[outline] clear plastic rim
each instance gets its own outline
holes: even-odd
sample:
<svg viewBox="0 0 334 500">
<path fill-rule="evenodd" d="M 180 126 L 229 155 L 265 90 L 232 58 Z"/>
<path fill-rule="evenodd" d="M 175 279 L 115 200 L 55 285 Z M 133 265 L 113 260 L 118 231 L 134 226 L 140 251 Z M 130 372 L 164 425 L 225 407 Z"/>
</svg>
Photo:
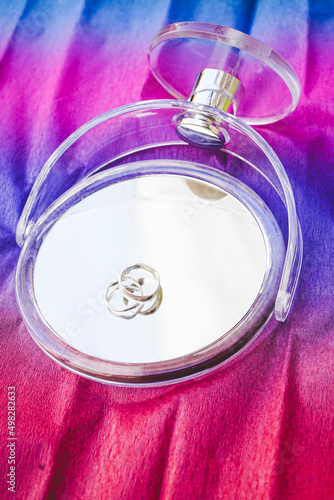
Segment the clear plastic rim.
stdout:
<svg viewBox="0 0 334 500">
<path fill-rule="evenodd" d="M 162 43 L 174 39 L 191 38 L 200 38 L 220 42 L 248 53 L 271 68 L 284 82 L 290 91 L 291 97 L 291 105 L 289 110 L 285 111 L 264 119 L 260 117 L 256 119 L 249 117 L 242 117 L 243 120 L 252 125 L 266 124 L 275 122 L 283 118 L 295 110 L 300 97 L 301 91 L 301 85 L 298 77 L 291 65 L 279 54 L 264 43 L 249 35 L 232 28 L 222 26 L 208 23 L 195 22 L 191 21 L 171 24 L 163 28 L 156 33 L 148 49 L 148 59 L 150 68 L 155 77 L 162 86 L 172 95 L 176 98 L 181 100 L 189 97 L 182 94 L 174 88 L 171 79 L 159 74 L 151 63 L 151 55 L 155 48 Z"/>
<path fill-rule="evenodd" d="M 125 385 L 151 385 L 171 383 L 197 376 L 213 369 L 219 364 L 226 362 L 255 339 L 272 314 L 280 276 L 284 251 L 284 244 L 277 223 L 269 210 L 263 204 L 262 200 L 249 188 L 233 177 L 206 166 L 183 161 L 162 160 L 158 166 L 156 161 L 137 162 L 101 172 L 81 181 L 62 196 L 43 214 L 28 237 L 21 252 L 16 275 L 16 294 L 21 313 L 31 335 L 44 352 L 64 367 L 80 375 L 103 382 Z M 223 189 L 240 200 L 252 214 L 260 227 L 266 247 L 267 262 L 265 275 L 259 295 L 251 308 L 237 325 L 215 342 L 199 350 L 188 355 L 161 362 L 147 363 L 126 363 L 112 362 L 92 357 L 74 348 L 61 338 L 57 334 L 46 322 L 39 310 L 34 291 L 33 277 L 35 260 L 44 237 L 63 213 L 83 198 L 113 183 L 146 175 L 181 175 L 208 182 L 214 186 Z"/>
<path fill-rule="evenodd" d="M 18 245 L 22 246 L 29 233 L 33 230 L 38 218 L 35 212 L 39 202 L 38 195 L 48 176 L 60 157 L 81 137 L 92 129 L 107 121 L 119 116 L 134 112 L 140 112 L 144 110 L 160 110 L 166 109 L 194 111 L 201 113 L 209 113 L 217 122 L 231 126 L 242 134 L 247 136 L 256 146 L 260 148 L 267 158 L 271 166 L 272 170 L 270 178 L 254 165 L 250 165 L 259 171 L 278 193 L 287 210 L 289 230 L 285 261 L 280 284 L 276 299 L 275 310 L 275 316 L 278 321 L 285 321 L 289 313 L 297 285 L 301 267 L 303 249 L 302 236 L 291 186 L 286 173 L 279 159 L 267 142 L 254 130 L 243 121 L 225 112 L 206 106 L 200 106 L 186 101 L 164 100 L 152 100 L 126 105 L 100 115 L 85 124 L 68 137 L 55 151 L 44 165 L 34 184 L 21 215 L 17 228 L 16 237 Z"/>
</svg>

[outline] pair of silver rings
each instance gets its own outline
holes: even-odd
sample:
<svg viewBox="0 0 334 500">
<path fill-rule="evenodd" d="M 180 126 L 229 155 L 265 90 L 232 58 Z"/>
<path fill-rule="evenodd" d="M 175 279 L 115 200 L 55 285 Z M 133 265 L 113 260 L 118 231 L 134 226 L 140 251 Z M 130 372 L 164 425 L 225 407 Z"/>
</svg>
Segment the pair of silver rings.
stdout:
<svg viewBox="0 0 334 500">
<path fill-rule="evenodd" d="M 121 274 L 119 279 L 109 284 L 106 290 L 105 298 L 108 311 L 114 316 L 125 319 L 131 319 L 138 315 L 149 315 L 155 312 L 160 307 L 162 300 L 162 290 L 159 273 L 150 266 L 143 264 L 135 264 L 124 269 Z"/>
</svg>

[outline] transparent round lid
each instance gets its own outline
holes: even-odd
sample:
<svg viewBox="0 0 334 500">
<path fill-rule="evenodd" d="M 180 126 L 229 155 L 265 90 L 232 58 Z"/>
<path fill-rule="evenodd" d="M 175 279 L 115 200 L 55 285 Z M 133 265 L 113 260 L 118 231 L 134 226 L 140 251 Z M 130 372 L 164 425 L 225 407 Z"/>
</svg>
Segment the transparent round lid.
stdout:
<svg viewBox="0 0 334 500">
<path fill-rule="evenodd" d="M 256 39 L 234 29 L 212 24 L 193 22 L 183 22 L 170 25 L 159 31 L 152 40 L 148 53 L 150 68 L 157 79 L 168 92 L 178 99 L 187 99 L 192 95 L 195 83 L 200 73 L 208 69 L 221 71 L 225 74 L 233 76 L 240 84 L 237 98 L 233 104 L 233 112 L 249 124 L 265 124 L 277 121 L 289 114 L 295 109 L 300 95 L 300 82 L 293 68 L 276 52 L 268 46 Z M 210 86 L 204 90 L 210 91 Z"/>
</svg>

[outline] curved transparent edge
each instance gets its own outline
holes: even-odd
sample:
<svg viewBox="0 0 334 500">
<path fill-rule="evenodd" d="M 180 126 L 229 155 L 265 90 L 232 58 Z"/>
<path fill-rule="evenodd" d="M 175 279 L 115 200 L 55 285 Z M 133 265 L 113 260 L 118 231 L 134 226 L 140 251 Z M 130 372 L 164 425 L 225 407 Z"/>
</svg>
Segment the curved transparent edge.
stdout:
<svg viewBox="0 0 334 500">
<path fill-rule="evenodd" d="M 33 226 L 36 221 L 32 219 L 32 214 L 36 204 L 38 203 L 38 194 L 48 175 L 58 160 L 70 146 L 87 132 L 105 121 L 128 112 L 133 112 L 141 110 L 143 108 L 160 109 L 162 103 L 167 104 L 169 107 L 179 109 L 179 102 L 172 100 L 149 100 L 127 105 L 125 105 L 101 114 L 84 124 L 64 140 L 48 159 L 42 168 L 36 179 L 25 204 L 19 220 L 16 232 L 16 241 L 18 246 L 22 247 Z M 197 109 L 196 106 L 190 105 L 190 108 Z M 189 107 L 188 103 L 185 104 Z"/>
<path fill-rule="evenodd" d="M 208 113 L 212 116 L 230 125 L 249 137 L 266 155 L 273 169 L 274 179 L 269 181 L 281 198 L 286 208 L 288 217 L 289 233 L 285 263 L 275 308 L 275 316 L 277 320 L 284 321 L 289 311 L 295 292 L 302 262 L 302 236 L 297 215 L 293 192 L 286 173 L 279 159 L 267 142 L 254 130 L 243 121 L 225 112 L 206 106 L 200 106 L 186 101 L 164 100 L 151 100 L 120 107 L 96 117 L 82 126 L 72 134 L 58 147 L 45 164 L 37 178 L 26 203 L 19 221 L 16 236 L 16 241 L 21 247 L 36 221 L 31 218 L 32 211 L 38 202 L 38 194 L 50 171 L 64 152 L 79 138 L 87 132 L 101 123 L 112 118 L 128 112 L 138 111 L 144 109 L 153 109 L 168 108 L 193 110 Z M 268 180 L 267 176 L 257 169 Z"/>
<path fill-rule="evenodd" d="M 277 222 L 257 194 L 239 180 L 211 167 L 186 161 L 160 160 L 148 160 L 125 165 L 101 172 L 83 180 L 71 188 L 53 203 L 39 219 L 27 238 L 19 258 L 16 276 L 16 295 L 21 314 L 30 333 L 37 344 L 53 359 L 66 368 L 85 377 L 104 382 L 123 385 L 161 385 L 195 377 L 229 361 L 251 344 L 272 316 L 281 270 L 283 265 L 284 243 Z M 45 320 L 38 307 L 33 285 L 34 267 L 39 248 L 47 233 L 62 214 L 83 198 L 115 182 L 119 182 L 145 175 L 184 175 L 207 182 L 222 189 L 234 196 L 245 205 L 259 225 L 266 247 L 267 260 L 264 278 L 258 297 L 242 319 L 219 339 L 199 350 L 178 358 L 161 362 L 145 363 L 120 363 L 95 358 L 76 349 L 61 338 Z"/>
<path fill-rule="evenodd" d="M 157 380 L 153 382 L 139 381 L 137 382 L 131 381 L 109 380 L 108 378 L 104 377 L 97 378 L 95 375 L 80 371 L 76 368 L 66 364 L 49 352 L 33 337 L 33 339 L 40 349 L 49 357 L 60 366 L 77 375 L 79 375 L 83 378 L 108 385 L 110 384 L 121 387 L 144 388 L 159 387 L 184 383 L 194 379 L 199 380 L 205 377 L 216 369 L 221 368 L 227 364 L 231 365 L 236 359 L 240 359 L 240 355 L 246 355 L 265 328 L 271 321 L 273 316 L 270 314 L 254 334 L 250 341 L 233 354 L 227 359 L 215 365 L 197 372 L 191 373 L 178 378 L 172 378 L 161 380 Z"/>
<path fill-rule="evenodd" d="M 291 65 L 281 56 L 274 50 L 262 42 L 249 35 L 232 28 L 222 26 L 209 23 L 203 23 L 191 21 L 171 24 L 158 31 L 153 38 L 148 50 L 148 61 L 151 70 L 158 82 L 172 95 L 178 99 L 183 99 L 189 97 L 172 90 L 168 82 L 160 78 L 151 63 L 151 52 L 160 44 L 171 39 L 184 38 L 201 38 L 223 43 L 232 47 L 245 51 L 268 66 L 277 73 L 287 86 L 291 94 L 291 105 L 290 110 L 271 117 L 261 118 L 242 117 L 243 120 L 252 125 L 262 125 L 272 123 L 278 121 L 294 111 L 300 98 L 301 90 L 301 85 L 298 77 Z"/>
<path fill-rule="evenodd" d="M 288 178 L 283 166 L 274 151 L 264 139 L 249 126 L 248 131 L 249 135 L 253 140 L 265 153 L 269 159 L 274 169 L 282 189 L 284 196 L 276 189 L 282 200 L 286 208 L 288 217 L 288 241 L 285 260 L 280 285 L 275 304 L 275 318 L 282 322 L 286 320 L 294 298 L 301 268 L 303 253 L 303 243 L 302 234 L 299 221 L 297 214 L 293 192 Z"/>
</svg>

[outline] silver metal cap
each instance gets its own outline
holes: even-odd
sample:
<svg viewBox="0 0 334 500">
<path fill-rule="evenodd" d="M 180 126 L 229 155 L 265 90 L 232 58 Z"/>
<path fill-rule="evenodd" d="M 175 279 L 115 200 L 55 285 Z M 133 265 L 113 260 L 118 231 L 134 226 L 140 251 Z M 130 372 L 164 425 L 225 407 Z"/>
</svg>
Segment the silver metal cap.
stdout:
<svg viewBox="0 0 334 500">
<path fill-rule="evenodd" d="M 240 81 L 235 77 L 223 71 L 209 68 L 207 68 L 199 73 L 195 82 L 190 96 L 188 100 L 197 104 L 201 104 L 228 112 L 230 109 L 235 116 L 238 105 L 242 97 L 243 91 L 243 87 Z M 195 114 L 181 118 L 176 127 L 177 134 L 185 141 L 193 145 L 210 149 L 219 149 L 224 146 L 228 138 L 227 132 L 221 132 L 210 117 L 205 118 L 201 115 L 194 113 Z"/>
</svg>

